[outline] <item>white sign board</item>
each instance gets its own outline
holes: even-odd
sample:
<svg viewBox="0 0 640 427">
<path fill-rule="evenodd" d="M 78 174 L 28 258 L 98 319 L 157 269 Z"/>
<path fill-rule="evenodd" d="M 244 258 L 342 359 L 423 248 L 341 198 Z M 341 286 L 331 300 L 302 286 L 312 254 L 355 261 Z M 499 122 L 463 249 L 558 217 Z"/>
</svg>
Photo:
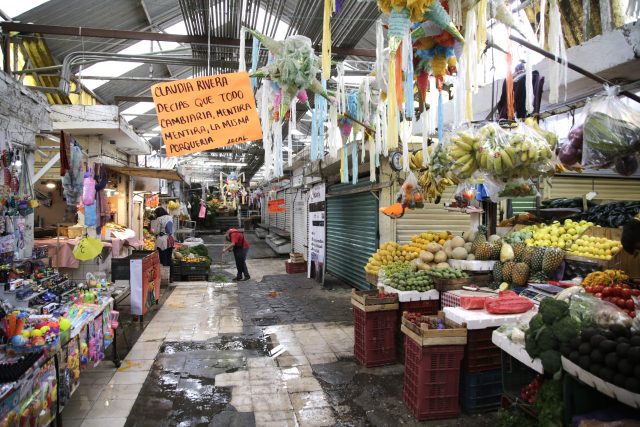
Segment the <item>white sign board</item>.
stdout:
<svg viewBox="0 0 640 427">
<path fill-rule="evenodd" d="M 325 240 L 326 232 L 325 228 L 326 224 L 325 199 L 325 184 L 321 183 L 312 187 L 310 192 L 308 201 L 309 205 L 308 212 L 308 252 L 308 277 L 320 282 L 324 282 L 325 260 L 325 252 L 326 244 Z"/>
</svg>

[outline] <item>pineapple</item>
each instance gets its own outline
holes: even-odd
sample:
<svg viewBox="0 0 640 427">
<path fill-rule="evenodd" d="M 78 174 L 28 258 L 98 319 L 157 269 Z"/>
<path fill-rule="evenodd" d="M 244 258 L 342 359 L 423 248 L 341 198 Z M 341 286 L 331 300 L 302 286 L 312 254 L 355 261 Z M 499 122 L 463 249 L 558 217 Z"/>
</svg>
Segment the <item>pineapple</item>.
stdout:
<svg viewBox="0 0 640 427">
<path fill-rule="evenodd" d="M 525 262 L 531 266 L 531 262 L 533 255 L 535 251 L 535 247 L 531 246 L 527 246 L 524 251 L 522 261 Z M 514 249 L 514 254 L 515 252 L 515 247 Z"/>
<path fill-rule="evenodd" d="M 545 253 L 543 258 L 542 267 L 542 272 L 548 275 L 556 271 L 561 264 L 564 258 L 565 253 L 562 249 L 556 248 L 548 248 Z"/>
<path fill-rule="evenodd" d="M 498 261 L 494 264 L 493 273 L 492 278 L 493 276 L 493 282 L 500 284 L 503 280 L 503 267 L 502 263 Z"/>
<path fill-rule="evenodd" d="M 476 251 L 475 255 L 477 260 L 490 260 L 493 247 L 491 243 L 485 241 L 485 242 L 480 243 Z"/>
<path fill-rule="evenodd" d="M 526 286 L 529 276 L 529 266 L 523 262 L 515 263 L 515 264 L 512 270 L 512 283 L 517 286 Z"/>
<path fill-rule="evenodd" d="M 508 262 L 503 263 L 502 269 L 503 281 L 509 283 L 511 283 L 513 279 L 513 273 L 514 267 L 516 263 L 512 261 L 508 261 Z"/>
<path fill-rule="evenodd" d="M 525 252 L 526 248 L 526 244 L 524 243 L 516 243 L 512 245 L 515 257 L 514 260 L 517 262 L 524 262 Z"/>
<path fill-rule="evenodd" d="M 546 249 L 545 247 L 535 247 L 533 255 L 530 264 L 531 269 L 533 272 L 537 272 L 542 270 L 542 267 L 544 256 Z"/>
<path fill-rule="evenodd" d="M 483 243 L 487 241 L 487 237 L 486 235 L 487 231 L 487 227 L 482 225 L 480 225 L 477 231 L 473 242 L 472 245 L 471 251 L 477 256 L 476 252 L 479 246 Z"/>
<path fill-rule="evenodd" d="M 502 245 L 502 241 L 500 240 L 501 241 L 496 241 L 492 243 L 492 245 L 490 257 L 491 260 L 499 260 L 500 258 L 500 253 Z"/>
<path fill-rule="evenodd" d="M 548 278 L 547 275 L 540 271 L 533 274 L 529 277 L 529 282 L 534 283 L 546 283 Z"/>
</svg>

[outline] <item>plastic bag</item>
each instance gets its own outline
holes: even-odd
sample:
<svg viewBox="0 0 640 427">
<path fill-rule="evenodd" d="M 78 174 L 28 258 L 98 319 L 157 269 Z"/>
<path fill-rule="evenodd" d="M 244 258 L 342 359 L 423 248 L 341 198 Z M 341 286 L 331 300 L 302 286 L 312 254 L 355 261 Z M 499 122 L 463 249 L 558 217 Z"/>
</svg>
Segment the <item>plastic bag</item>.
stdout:
<svg viewBox="0 0 640 427">
<path fill-rule="evenodd" d="M 517 314 L 527 312 L 534 306 L 533 302 L 529 299 L 518 295 L 512 291 L 502 291 L 497 298 L 486 298 L 484 309 L 491 314 Z"/>
<path fill-rule="evenodd" d="M 84 175 L 83 184 L 82 197 L 82 201 L 85 206 L 95 204 L 95 197 L 96 193 L 95 188 L 96 183 L 95 182 L 92 169 L 89 169 Z"/>
<path fill-rule="evenodd" d="M 476 131 L 473 127 L 464 127 L 447 134 L 443 141 L 442 148 L 445 152 L 450 163 L 450 169 L 457 178 L 461 179 L 465 179 L 470 177 L 479 169 L 478 154 L 479 145 L 481 141 Z"/>
<path fill-rule="evenodd" d="M 621 309 L 615 305 L 606 301 L 601 300 L 588 294 L 579 293 L 572 296 L 570 304 L 570 316 L 585 326 L 597 326 L 603 328 L 607 328 L 614 324 L 620 324 L 626 327 L 630 327 L 632 323 L 632 318 Z"/>
<path fill-rule="evenodd" d="M 83 237 L 73 249 L 73 254 L 75 258 L 82 261 L 86 261 L 94 258 L 100 254 L 103 247 L 103 243 L 99 240 L 95 238 L 89 237 Z"/>
<path fill-rule="evenodd" d="M 567 167 L 571 167 L 579 165 L 581 163 L 583 155 L 583 145 L 584 129 L 582 125 L 572 128 L 566 139 L 562 141 L 558 151 L 558 159 L 560 163 Z"/>
<path fill-rule="evenodd" d="M 501 198 L 507 198 L 530 197 L 539 195 L 536 185 L 529 179 L 517 178 L 511 180 L 504 185 L 504 188 L 497 194 Z"/>
<path fill-rule="evenodd" d="M 638 169 L 638 152 L 640 152 L 640 113 L 625 105 L 617 96 L 619 89 L 618 85 L 611 87 L 605 87 L 605 95 L 591 99 L 585 107 L 584 116 L 583 156 L 582 161 L 583 166 L 597 169 L 614 167 L 617 172 L 623 175 L 630 175 Z"/>
<path fill-rule="evenodd" d="M 422 192 L 417 179 L 413 172 L 410 171 L 400 190 L 396 195 L 397 202 L 401 204 L 403 208 L 415 209 L 424 207 Z"/>
<path fill-rule="evenodd" d="M 512 176 L 525 178 L 536 177 L 543 175 L 553 174 L 554 170 L 554 154 L 557 137 L 553 134 L 547 131 L 520 123 L 510 136 L 510 146 L 515 150 L 516 158 L 512 172 Z M 553 139 L 553 147 L 549 140 Z"/>
<path fill-rule="evenodd" d="M 90 205 L 84 205 L 84 222 L 86 226 L 92 227 L 97 225 L 97 205 L 98 204 L 94 203 Z"/>
</svg>

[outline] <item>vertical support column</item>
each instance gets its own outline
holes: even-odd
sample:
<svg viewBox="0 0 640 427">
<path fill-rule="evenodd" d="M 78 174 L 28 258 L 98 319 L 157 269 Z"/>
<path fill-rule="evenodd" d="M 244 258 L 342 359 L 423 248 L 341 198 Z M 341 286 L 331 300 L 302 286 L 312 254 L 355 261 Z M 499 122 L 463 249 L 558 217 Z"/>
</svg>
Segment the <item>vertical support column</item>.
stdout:
<svg viewBox="0 0 640 427">
<path fill-rule="evenodd" d="M 2 41 L 3 61 L 3 68 L 4 72 L 10 75 L 11 73 L 11 51 L 10 44 L 11 46 L 11 41 L 9 33 L 6 33 L 3 37 Z"/>
</svg>

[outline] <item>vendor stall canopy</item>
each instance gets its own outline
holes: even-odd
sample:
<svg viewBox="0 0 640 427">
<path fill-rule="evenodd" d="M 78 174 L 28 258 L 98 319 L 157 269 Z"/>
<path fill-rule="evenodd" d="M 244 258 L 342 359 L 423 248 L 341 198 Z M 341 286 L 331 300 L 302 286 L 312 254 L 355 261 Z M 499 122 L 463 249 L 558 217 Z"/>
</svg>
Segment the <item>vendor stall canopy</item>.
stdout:
<svg viewBox="0 0 640 427">
<path fill-rule="evenodd" d="M 159 82 L 238 70 L 241 27 L 245 25 L 277 40 L 296 34 L 308 36 L 317 52 L 323 41 L 323 1 L 271 0 L 13 0 L 0 2 L 0 24 L 3 33 L 10 33 L 14 54 L 12 71 L 15 78 L 46 93 L 51 104 L 115 104 L 138 133 L 149 140 L 161 156 L 164 149 L 149 87 Z M 346 83 L 357 87 L 364 76 L 373 69 L 376 43 L 376 21 L 382 16 L 376 1 L 342 0 L 339 12 L 331 18 L 332 53 L 334 61 L 345 61 Z M 260 179 L 258 172 L 264 162 L 264 152 L 259 140 L 250 143 L 199 154 L 182 160 L 185 174 L 197 182 L 233 170 L 245 173 L 246 180 Z M 581 0 L 560 1 L 563 32 L 568 48 L 602 32 L 598 2 L 592 1 L 589 34 L 583 34 L 583 5 Z M 297 124 L 291 153 L 285 151 L 285 159 L 310 144 L 311 115 L 302 104 L 298 104 Z M 511 11 L 517 11 L 535 24 L 540 11 L 539 1 L 516 0 L 510 3 Z M 69 95 L 59 91 L 61 78 L 69 78 L 71 89 Z M 261 49 L 258 66 L 266 64 L 268 51 Z M 136 55 L 135 61 L 116 58 L 113 54 Z M 614 26 L 618 27 L 620 18 L 614 9 Z M 136 32 L 156 33 L 153 38 Z M 69 76 L 63 76 L 65 70 L 60 64 L 68 67 Z M 247 34 L 247 46 L 252 42 Z"/>
</svg>

